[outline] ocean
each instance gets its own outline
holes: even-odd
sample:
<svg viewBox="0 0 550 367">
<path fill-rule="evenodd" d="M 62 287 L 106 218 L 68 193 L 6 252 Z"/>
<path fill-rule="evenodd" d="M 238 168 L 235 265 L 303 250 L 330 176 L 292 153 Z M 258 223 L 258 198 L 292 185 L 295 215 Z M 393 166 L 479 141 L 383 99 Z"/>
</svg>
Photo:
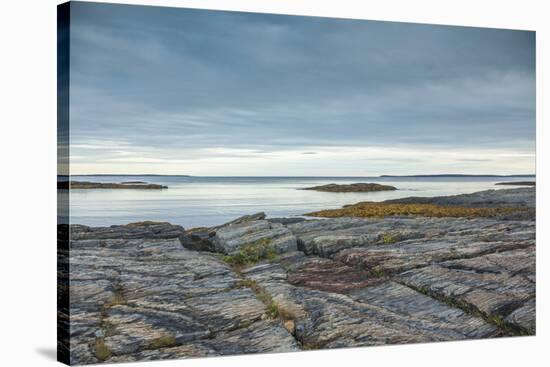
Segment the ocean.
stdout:
<svg viewBox="0 0 550 367">
<path fill-rule="evenodd" d="M 113 182 L 142 181 L 166 185 L 169 189 L 157 190 L 77 189 L 71 190 L 70 199 L 71 224 L 80 224 L 94 226 L 104 226 L 148 220 L 165 221 L 188 228 L 219 225 L 243 215 L 264 211 L 269 217 L 298 216 L 315 210 L 337 208 L 362 201 L 380 201 L 411 196 L 436 196 L 469 193 L 489 189 L 502 189 L 516 186 L 495 186 L 496 182 L 534 180 L 534 176 L 528 177 L 522 176 L 500 177 L 483 176 L 467 177 L 446 176 L 440 177 L 212 177 L 168 176 L 101 176 L 70 176 L 75 181 Z M 332 183 L 346 184 L 355 182 L 376 182 L 394 186 L 399 190 L 365 193 L 339 193 L 321 192 L 298 189 Z"/>
</svg>

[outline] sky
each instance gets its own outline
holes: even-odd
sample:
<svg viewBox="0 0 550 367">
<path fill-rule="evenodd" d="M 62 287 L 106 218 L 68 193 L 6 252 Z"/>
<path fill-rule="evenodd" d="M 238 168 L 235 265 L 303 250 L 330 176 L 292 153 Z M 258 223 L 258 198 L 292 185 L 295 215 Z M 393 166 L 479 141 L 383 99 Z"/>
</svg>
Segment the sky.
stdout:
<svg viewBox="0 0 550 367">
<path fill-rule="evenodd" d="M 535 172 L 535 33 L 525 31 L 233 12 L 72 2 L 70 34 L 70 139 L 71 174 L 184 174 L 204 176 L 359 176 L 457 173 L 470 174 L 530 174 Z"/>
</svg>

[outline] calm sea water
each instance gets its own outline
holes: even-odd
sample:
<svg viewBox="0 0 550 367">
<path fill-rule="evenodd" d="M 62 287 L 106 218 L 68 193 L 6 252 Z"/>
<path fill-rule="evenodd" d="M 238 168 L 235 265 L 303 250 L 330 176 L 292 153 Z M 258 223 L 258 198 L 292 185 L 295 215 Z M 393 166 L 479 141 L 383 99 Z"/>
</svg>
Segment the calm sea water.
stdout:
<svg viewBox="0 0 550 367">
<path fill-rule="evenodd" d="M 269 217 L 296 216 L 315 210 L 336 208 L 362 201 L 379 201 L 410 196 L 435 196 L 468 193 L 489 189 L 501 189 L 507 186 L 495 186 L 496 182 L 531 180 L 535 178 L 517 177 L 433 177 L 423 178 L 389 177 L 385 178 L 373 177 L 205 177 L 160 176 L 72 176 L 72 180 L 106 182 L 142 181 L 167 185 L 169 189 L 159 190 L 71 190 L 70 210 L 71 214 L 71 223 L 98 226 L 113 225 L 145 220 L 166 221 L 189 228 L 193 227 L 218 225 L 244 215 L 264 211 Z M 372 182 L 388 184 L 397 187 L 396 191 L 365 193 L 329 193 L 297 189 L 331 183 L 347 184 L 355 182 Z"/>
</svg>

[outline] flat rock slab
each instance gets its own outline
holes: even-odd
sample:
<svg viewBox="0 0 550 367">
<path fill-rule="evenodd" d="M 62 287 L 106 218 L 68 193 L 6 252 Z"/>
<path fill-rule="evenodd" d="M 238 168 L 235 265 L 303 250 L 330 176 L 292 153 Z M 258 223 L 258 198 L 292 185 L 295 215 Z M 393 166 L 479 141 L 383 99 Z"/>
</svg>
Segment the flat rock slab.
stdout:
<svg viewBox="0 0 550 367">
<path fill-rule="evenodd" d="M 404 286 L 393 283 L 385 283 L 354 290 L 347 295 L 297 286 L 288 283 L 282 275 L 287 273 L 282 264 L 272 264 L 253 267 L 243 270 L 243 274 L 246 278 L 256 281 L 270 296 L 277 306 L 282 317 L 293 321 L 296 326 L 295 334 L 304 349 L 335 348 L 343 347 L 424 342 L 431 341 L 454 340 L 495 336 L 499 332 L 495 326 L 489 324 L 480 318 L 468 315 L 459 309 L 453 308 Z"/>
<path fill-rule="evenodd" d="M 335 218 L 319 220 L 314 220 L 288 225 L 289 229 L 297 236 L 300 249 L 307 254 L 317 254 L 324 257 L 333 257 L 340 251 L 348 248 L 363 247 L 371 245 L 390 245 L 412 240 L 420 242 L 447 238 L 454 241 L 475 239 L 482 241 L 513 240 L 510 231 L 524 238 L 535 239 L 535 221 L 503 221 L 485 218 L 470 219 L 462 218 L 393 217 L 387 218 Z"/>
<path fill-rule="evenodd" d="M 450 340 L 468 338 L 477 338 L 498 333 L 496 327 L 487 324 L 477 317 L 472 316 L 459 309 L 452 307 L 420 293 L 406 286 L 390 281 L 386 281 L 379 285 L 354 291 L 349 295 L 354 299 L 369 304 L 378 306 L 409 318 L 411 324 L 416 324 L 418 328 L 428 328 L 436 331 Z"/>
<path fill-rule="evenodd" d="M 160 238 L 164 239 L 175 238 L 184 233 L 183 227 L 166 223 L 158 223 L 160 224 L 142 225 L 133 224 L 123 225 L 115 225 L 108 227 L 91 227 L 79 225 L 71 225 L 71 240 L 93 239 L 95 240 L 106 239 L 147 239 Z"/>
<path fill-rule="evenodd" d="M 310 221 L 289 225 L 289 229 L 297 236 L 299 247 L 307 254 L 314 254 L 335 259 L 350 266 L 359 266 L 369 271 L 393 273 L 448 260 L 479 256 L 498 251 L 505 251 L 532 246 L 535 242 L 535 221 L 506 221 L 484 218 L 469 219 L 456 218 L 394 217 L 381 219 L 341 218 Z"/>
<path fill-rule="evenodd" d="M 439 264 L 408 271 L 399 275 L 397 279 L 404 284 L 422 292 L 454 304 L 460 307 L 473 310 L 488 318 L 492 318 L 499 323 L 509 323 L 513 327 L 527 333 L 534 333 L 534 322 L 535 316 L 534 307 L 535 283 L 528 277 L 534 270 L 534 246 L 533 248 L 486 255 L 472 259 L 443 262 Z M 524 265 L 509 264 L 515 256 Z"/>
<path fill-rule="evenodd" d="M 73 226 L 70 257 L 71 271 L 70 323 L 71 327 L 71 363 L 79 364 L 190 357 L 250 352 L 269 352 L 299 350 L 296 340 L 279 322 L 265 320 L 266 307 L 249 288 L 241 286 L 242 278 L 217 256 L 185 249 L 177 238 L 182 232 L 178 228 L 163 225 L 167 233 L 151 228 L 128 229 L 120 226 L 95 229 L 79 226 Z M 249 337 L 255 337 L 254 345 L 250 345 Z M 137 232 L 146 238 L 134 238 Z"/>
<path fill-rule="evenodd" d="M 207 342 L 203 341 L 198 341 L 174 347 L 166 347 L 153 350 L 145 350 L 120 356 L 113 356 L 107 361 L 110 363 L 118 363 L 142 361 L 153 361 L 158 360 L 179 359 L 192 358 L 216 356 L 221 355 L 216 351 L 209 347 Z"/>
<path fill-rule="evenodd" d="M 488 190 L 467 194 L 462 194 L 449 196 L 429 197 L 411 197 L 399 199 L 388 200 L 387 203 L 419 203 L 443 205 L 478 206 L 512 206 L 523 205 L 529 207 L 534 207 L 536 200 L 536 192 L 535 188 L 515 188 L 517 189 L 495 190 Z"/>
<path fill-rule="evenodd" d="M 216 251 L 229 255 L 237 254 L 243 246 L 260 244 L 274 250 L 278 253 L 283 253 L 297 250 L 297 244 L 296 238 L 292 232 L 281 223 L 272 223 L 266 220 L 253 220 L 235 224 L 230 224 L 217 229 L 213 241 Z"/>
<path fill-rule="evenodd" d="M 361 289 L 381 282 L 381 279 L 372 277 L 367 272 L 344 264 L 340 262 L 329 259 L 313 256 L 303 257 L 295 257 L 289 260 L 283 261 L 284 266 L 287 274 L 286 279 L 288 283 L 297 286 L 302 286 L 323 291 L 342 293 L 347 293 L 355 289 Z"/>
</svg>

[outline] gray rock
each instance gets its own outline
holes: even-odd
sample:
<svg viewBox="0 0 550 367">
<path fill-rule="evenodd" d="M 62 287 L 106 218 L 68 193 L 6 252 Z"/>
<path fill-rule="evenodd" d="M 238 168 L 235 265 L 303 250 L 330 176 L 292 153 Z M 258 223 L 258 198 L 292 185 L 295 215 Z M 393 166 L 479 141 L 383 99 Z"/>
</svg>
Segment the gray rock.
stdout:
<svg viewBox="0 0 550 367">
<path fill-rule="evenodd" d="M 367 288 L 359 289 L 350 294 L 352 298 L 368 304 L 375 305 L 409 318 L 411 324 L 417 323 L 417 328 L 427 328 L 436 331 L 446 338 L 459 340 L 465 338 L 476 338 L 498 333 L 497 329 L 478 318 L 468 314 L 461 310 L 422 294 L 410 288 L 391 281 L 387 281 L 379 285 Z"/>
<path fill-rule="evenodd" d="M 524 205 L 530 207 L 535 207 L 535 202 L 536 188 L 522 188 L 494 190 L 493 189 L 467 194 L 462 194 L 450 196 L 430 197 L 411 197 L 385 201 L 391 203 L 420 203 L 444 205 L 482 206 L 507 206 Z"/>
<path fill-rule="evenodd" d="M 188 231 L 183 234 L 179 236 L 179 240 L 184 247 L 190 250 L 199 251 L 215 252 L 215 247 L 212 241 L 214 235 L 215 237 L 215 232 L 208 229 L 202 230 Z"/>
<path fill-rule="evenodd" d="M 200 251 L 215 252 L 220 250 L 216 246 L 214 239 L 218 230 L 233 226 L 245 224 L 250 222 L 262 220 L 266 217 L 265 213 L 261 212 L 255 214 L 243 216 L 222 225 L 208 228 L 197 228 L 189 230 L 179 236 L 180 241 L 185 248 L 196 251 Z"/>
<path fill-rule="evenodd" d="M 360 266 L 370 271 L 397 272 L 442 261 L 482 255 L 493 252 L 510 250 L 532 246 L 535 240 L 535 221 L 503 221 L 486 218 L 467 219 L 460 218 L 394 217 L 392 218 L 342 218 L 314 220 L 287 226 L 298 238 L 299 247 L 307 254 L 316 254 L 320 256 L 333 258 L 352 266 Z"/>
<path fill-rule="evenodd" d="M 248 350 L 260 352 L 297 350 L 296 341 L 279 323 L 266 324 L 262 319 L 266 312 L 266 305 L 260 301 L 252 290 L 241 285 L 242 278 L 215 255 L 184 249 L 177 238 L 163 239 L 167 234 L 149 230 L 144 238 L 134 238 L 133 234 L 128 237 L 128 229 L 120 226 L 97 230 L 75 225 L 72 231 L 75 235 L 71 243 L 70 261 L 71 265 L 70 325 L 71 337 L 70 357 L 73 363 L 85 364 L 106 361 L 112 362 L 217 355 L 221 349 L 224 354 L 236 354 Z M 253 334 L 256 347 L 247 349 L 246 340 Z M 166 230 L 173 235 L 173 227 L 165 226 Z M 100 239 L 92 238 L 95 233 Z"/>
<path fill-rule="evenodd" d="M 303 222 L 304 220 L 305 222 L 306 218 L 300 217 L 282 217 L 280 218 L 268 218 L 267 220 L 271 223 L 279 223 L 285 225 Z"/>
<path fill-rule="evenodd" d="M 111 357 L 108 361 L 110 363 L 135 362 L 136 361 L 147 361 L 191 358 L 217 356 L 221 355 L 209 346 L 210 342 L 201 340 L 174 347 L 168 347 L 156 349 L 152 349 L 144 350 L 133 353 L 116 356 Z"/>
<path fill-rule="evenodd" d="M 75 240 L 92 239 L 96 240 L 103 239 L 148 239 L 159 238 L 163 239 L 176 238 L 184 232 L 184 230 L 181 226 L 173 225 L 166 223 L 158 223 L 152 222 L 156 224 L 145 224 L 141 225 L 137 223 L 125 225 L 117 225 L 106 227 L 71 226 L 71 239 Z"/>
<path fill-rule="evenodd" d="M 227 225 L 217 229 L 215 237 L 213 239 L 214 244 L 217 251 L 225 254 L 232 255 L 239 252 L 242 247 L 246 245 L 256 245 L 267 246 L 273 249 L 278 253 L 282 253 L 297 250 L 297 245 L 296 238 L 289 229 L 279 223 L 271 223 L 265 220 L 258 220 L 235 224 Z"/>
<path fill-rule="evenodd" d="M 222 226 L 227 226 L 241 224 L 249 222 L 254 221 L 262 220 L 266 218 L 266 214 L 264 212 L 260 212 L 254 214 L 242 216 L 232 221 L 226 223 Z"/>
<path fill-rule="evenodd" d="M 286 352 L 299 351 L 300 347 L 298 343 L 281 325 L 279 321 L 262 320 L 254 323 L 249 326 L 242 329 L 230 331 L 218 334 L 211 344 L 213 348 L 223 355 L 232 354 L 278 352 Z"/>
<path fill-rule="evenodd" d="M 490 254 L 473 259 L 469 259 L 445 262 L 405 272 L 397 277 L 402 283 L 440 299 L 451 302 L 462 308 L 468 308 L 487 317 L 504 319 L 514 311 L 522 306 L 535 296 L 535 284 L 525 276 L 529 273 L 529 268 L 534 268 L 534 257 L 530 259 L 525 255 L 526 250 L 521 250 Z M 522 261 L 529 262 L 520 266 L 514 265 L 510 266 L 510 259 L 517 257 Z M 535 314 L 533 312 L 530 317 L 534 318 Z"/>
<path fill-rule="evenodd" d="M 495 327 L 480 319 L 448 306 L 405 287 L 395 284 L 380 288 L 365 288 L 365 294 L 358 290 L 347 295 L 295 286 L 287 283 L 283 277 L 273 277 L 273 274 L 285 274 L 283 265 L 258 266 L 243 270 L 244 276 L 257 282 L 272 298 L 283 318 L 293 320 L 297 326 L 296 335 L 305 349 L 312 349 L 391 344 L 464 339 L 494 336 L 499 332 Z"/>
<path fill-rule="evenodd" d="M 514 326 L 518 328 L 528 335 L 536 335 L 536 300 L 537 299 L 533 298 L 528 301 L 521 307 L 512 312 L 506 319 L 505 321 Z"/>
</svg>

